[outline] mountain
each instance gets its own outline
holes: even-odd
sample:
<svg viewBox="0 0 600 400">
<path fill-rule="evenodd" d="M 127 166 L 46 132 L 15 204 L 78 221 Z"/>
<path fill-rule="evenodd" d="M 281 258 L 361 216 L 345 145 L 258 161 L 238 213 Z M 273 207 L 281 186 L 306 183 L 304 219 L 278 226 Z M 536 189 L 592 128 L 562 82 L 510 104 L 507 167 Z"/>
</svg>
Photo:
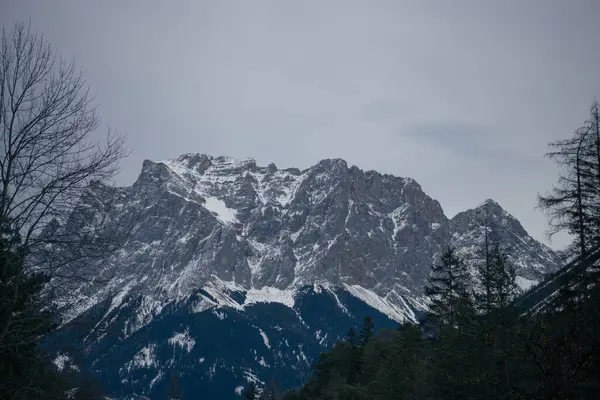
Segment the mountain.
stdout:
<svg viewBox="0 0 600 400">
<path fill-rule="evenodd" d="M 63 331 L 70 343 L 79 343 L 59 354 L 60 365 L 71 365 L 66 361 L 99 374 L 111 394 L 125 398 L 136 395 L 164 398 L 172 374 L 179 377 L 182 393 L 212 393 L 208 398 L 233 398 L 249 378 L 264 382 L 272 377 L 285 388 L 302 383 L 313 360 L 367 314 L 374 316 L 378 327 L 394 326 L 399 322 L 414 322 L 427 305 L 422 290 L 433 262 L 449 243 L 469 255 L 483 240 L 483 217 L 493 221 L 494 231 L 511 251 L 511 261 L 517 266 L 518 282 L 523 290 L 561 266 L 561 260 L 550 249 L 531 238 L 518 221 L 492 200 L 448 219 L 439 203 L 425 194 L 419 184 L 412 179 L 364 171 L 339 159 L 323 160 L 306 170 L 259 167 L 253 159 L 240 160 L 197 154 L 188 154 L 163 162 L 144 161 L 141 174 L 131 187 L 115 188 L 97 184 L 92 185 L 64 227 L 55 227 L 56 231 L 89 230 L 99 228 L 115 238 L 119 248 L 108 257 L 76 266 L 98 278 L 86 284 L 69 287 L 70 302 L 76 300 Z"/>
<path fill-rule="evenodd" d="M 488 236 L 490 243 L 499 242 L 507 251 L 517 273 L 517 284 L 523 292 L 543 280 L 546 274 L 555 270 L 564 263 L 562 254 L 555 252 L 546 246 L 538 242 L 527 233 L 518 220 L 507 212 L 494 200 L 488 199 L 477 207 L 460 213 L 451 219 L 449 225 L 449 243 L 458 248 L 460 253 L 468 259 L 476 261 L 476 257 L 477 251 L 483 248 L 485 241 L 485 227 L 488 226 Z"/>
</svg>

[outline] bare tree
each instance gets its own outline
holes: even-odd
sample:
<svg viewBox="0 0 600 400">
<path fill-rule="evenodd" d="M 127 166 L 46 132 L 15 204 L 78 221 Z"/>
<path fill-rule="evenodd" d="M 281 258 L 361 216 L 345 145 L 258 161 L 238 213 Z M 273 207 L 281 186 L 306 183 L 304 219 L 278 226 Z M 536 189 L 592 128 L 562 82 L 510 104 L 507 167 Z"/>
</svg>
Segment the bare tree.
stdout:
<svg viewBox="0 0 600 400">
<path fill-rule="evenodd" d="M 591 118 L 580 128 L 576 130 L 572 138 L 550 143 L 556 150 L 545 155 L 558 163 L 563 168 L 563 172 L 559 179 L 559 184 L 544 196 L 538 196 L 539 207 L 545 210 L 549 215 L 552 228 L 550 235 L 564 230 L 573 235 L 574 240 L 569 249 L 570 254 L 580 257 L 588 256 L 591 250 L 600 245 L 600 114 L 598 102 L 594 101 L 590 110 Z M 579 279 L 584 292 L 588 292 L 589 270 L 582 270 Z M 565 294 L 572 296 L 573 292 L 567 290 Z M 597 268 L 597 264 L 591 268 Z"/>
<path fill-rule="evenodd" d="M 0 46 L 0 127 L 2 134 L 0 145 L 0 226 L 8 226 L 29 256 L 27 264 L 12 281 L 11 293 L 2 304 L 6 315 L 11 316 L 10 308 L 19 296 L 20 284 L 30 271 L 46 274 L 52 278 L 62 274 L 72 280 L 77 276 L 70 271 L 66 272 L 63 267 L 74 261 L 100 255 L 102 251 L 110 248 L 110 239 L 104 240 L 88 221 L 76 221 L 77 217 L 73 210 L 86 201 L 86 196 L 93 197 L 93 186 L 111 179 L 118 171 L 118 161 L 127 155 L 123 137 L 109 130 L 107 134 L 97 134 L 100 123 L 88 86 L 74 63 L 65 61 L 51 44 L 24 23 L 16 22 L 11 32 L 2 31 Z M 14 321 L 10 317 L 0 320 L 0 346 Z"/>
<path fill-rule="evenodd" d="M 540 207 L 548 212 L 552 226 L 549 237 L 563 229 L 576 236 L 572 251 L 583 257 L 588 249 L 586 219 L 588 199 L 583 184 L 584 175 L 582 151 L 590 129 L 582 128 L 576 131 L 574 138 L 549 144 L 559 150 L 545 155 L 554 160 L 561 166 L 565 167 L 565 173 L 559 177 L 559 186 L 553 188 L 553 191 L 545 196 L 538 196 L 538 202 Z"/>
</svg>

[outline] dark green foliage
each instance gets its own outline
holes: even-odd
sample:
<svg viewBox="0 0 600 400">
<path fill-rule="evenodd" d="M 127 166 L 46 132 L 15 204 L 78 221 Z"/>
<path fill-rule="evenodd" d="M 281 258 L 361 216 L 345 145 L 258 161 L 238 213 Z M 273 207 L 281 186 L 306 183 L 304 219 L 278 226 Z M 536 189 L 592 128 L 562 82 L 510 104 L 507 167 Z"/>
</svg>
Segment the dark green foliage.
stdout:
<svg viewBox="0 0 600 400">
<path fill-rule="evenodd" d="M 523 314 L 522 303 L 509 301 L 512 294 L 514 274 L 505 254 L 498 245 L 490 249 L 490 264 L 496 268 L 491 293 L 495 293 L 492 312 L 458 319 L 459 323 L 438 325 L 433 337 L 424 334 L 424 326 L 402 325 L 396 330 L 384 330 L 362 342 L 351 328 L 346 341 L 337 343 L 330 352 L 322 354 L 311 379 L 301 390 L 286 395 L 285 399 L 362 399 L 377 400 L 410 399 L 596 399 L 600 389 L 600 279 L 598 272 L 590 278 L 594 283 L 589 296 L 568 304 L 548 309 L 542 314 Z M 370 325 L 366 319 L 361 331 L 371 331 Z M 455 260 L 450 255 L 446 252 L 446 260 Z M 445 311 L 449 308 L 442 304 L 439 309 Z M 585 265 L 590 264 L 586 258 L 582 260 Z"/>
<path fill-rule="evenodd" d="M 374 324 L 371 318 L 372 317 L 366 316 L 368 317 L 365 317 L 362 325 L 360 331 L 359 341 L 359 345 L 362 346 L 366 345 L 369 340 L 374 334 Z"/>
<path fill-rule="evenodd" d="M 441 264 L 435 264 L 432 268 L 431 274 L 425 287 L 425 294 L 431 298 L 431 303 L 430 308 L 433 315 L 440 325 L 445 325 L 456 326 L 464 321 L 471 314 L 472 306 L 467 290 L 469 283 L 469 277 L 466 266 L 462 258 L 456 254 L 455 248 L 449 248 L 441 255 Z"/>
<path fill-rule="evenodd" d="M 486 246 L 486 250 L 485 262 L 479 263 L 477 271 L 478 272 L 479 290 L 474 294 L 475 308 L 489 317 L 486 319 L 493 323 L 501 322 L 498 319 L 504 319 L 508 308 L 517 293 L 517 289 L 515 281 L 516 276 L 514 268 L 509 260 L 507 252 L 502 249 L 499 243 L 496 243 L 490 247 Z M 497 321 L 493 321 L 492 316 L 497 317 Z"/>
<path fill-rule="evenodd" d="M 346 340 L 350 345 L 354 347 L 358 347 L 360 343 L 358 338 L 356 334 L 356 332 L 354 328 L 350 328 L 348 331 Z"/>
<path fill-rule="evenodd" d="M 360 370 L 354 371 L 349 367 L 355 347 L 346 342 L 338 342 L 331 351 L 322 355 L 312 378 L 300 391 L 288 394 L 285 399 L 368 399 L 372 400 L 415 399 L 596 399 L 599 389 L 600 357 L 600 288 L 595 288 L 590 295 L 593 299 L 574 308 L 532 317 L 514 318 L 499 326 L 480 320 L 458 329 L 444 324 L 434 339 L 425 339 L 419 326 L 405 325 L 394 331 L 381 331 L 360 348 Z"/>
</svg>

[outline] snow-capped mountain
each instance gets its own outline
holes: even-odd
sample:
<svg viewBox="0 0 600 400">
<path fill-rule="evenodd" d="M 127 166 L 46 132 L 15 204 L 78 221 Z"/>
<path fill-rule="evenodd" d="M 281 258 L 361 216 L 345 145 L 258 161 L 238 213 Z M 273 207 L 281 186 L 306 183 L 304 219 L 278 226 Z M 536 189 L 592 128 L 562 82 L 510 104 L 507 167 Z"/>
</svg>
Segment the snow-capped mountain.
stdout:
<svg viewBox="0 0 600 400">
<path fill-rule="evenodd" d="M 215 385 L 217 369 L 231 377 L 230 385 L 251 375 L 264 381 L 276 365 L 279 379 L 289 385 L 294 383 L 284 370 L 306 374 L 303 357 L 309 361 L 338 338 L 365 313 L 376 314 L 381 326 L 416 320 L 419 310 L 424 310 L 423 287 L 433 263 L 447 245 L 455 245 L 467 253 L 483 241 L 482 206 L 447 219 L 439 203 L 426 195 L 414 180 L 362 170 L 339 159 L 325 160 L 306 170 L 259 167 L 252 159 L 242 160 L 198 154 L 188 154 L 163 162 L 144 161 L 140 176 L 132 186 L 120 189 L 94 184 L 74 212 L 77 229 L 86 229 L 86 224 L 100 226 L 117 239 L 119 249 L 107 258 L 81 266 L 102 279 L 70 290 L 79 303 L 70 313 L 71 325 L 84 323 L 91 331 L 83 343 L 91 361 L 88 367 L 100 372 L 119 364 L 120 371 L 110 381 L 110 388 L 124 396 L 135 392 L 156 395 L 151 382 L 165 384 L 167 366 L 190 364 L 191 371 L 214 371 L 195 382 L 206 389 Z M 517 220 L 491 200 L 483 204 L 505 246 L 509 248 L 523 289 L 540 280 L 545 273 L 556 270 L 562 263 L 556 254 L 530 237 Z M 258 332 L 277 331 L 278 347 L 262 346 L 260 355 L 231 349 L 208 364 L 203 342 L 215 341 L 226 350 L 234 339 L 252 327 L 256 341 Z M 313 337 L 313 349 L 293 362 L 299 350 L 280 344 L 293 338 L 294 347 Z M 269 306 L 288 318 L 286 323 L 267 316 Z M 229 333 L 225 338 L 208 326 L 224 325 Z M 156 355 L 172 348 L 174 362 Z M 319 299 L 312 311 L 302 305 L 314 298 Z M 157 368 L 156 376 L 133 370 Z M 255 366 L 250 372 L 240 369 L 244 362 Z M 328 321 L 345 321 L 340 325 L 330 325 Z M 271 357 L 280 357 L 281 366 Z"/>
</svg>

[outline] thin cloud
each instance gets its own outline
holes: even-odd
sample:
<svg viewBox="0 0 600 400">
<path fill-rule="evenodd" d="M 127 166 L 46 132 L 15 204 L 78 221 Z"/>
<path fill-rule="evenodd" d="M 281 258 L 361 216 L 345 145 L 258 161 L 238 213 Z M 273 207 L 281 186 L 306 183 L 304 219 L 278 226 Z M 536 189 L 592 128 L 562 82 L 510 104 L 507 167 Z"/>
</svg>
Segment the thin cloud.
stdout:
<svg viewBox="0 0 600 400">
<path fill-rule="evenodd" d="M 28 20 L 67 57 L 74 57 L 96 95 L 105 122 L 127 134 L 134 153 L 123 162 L 118 184 L 128 185 L 135 181 L 143 159 L 163 159 L 190 151 L 254 158 L 259 162 L 304 168 L 326 157 L 340 157 L 360 167 L 413 178 L 452 215 L 492 196 L 517 217 L 534 237 L 543 241 L 548 222 L 542 213 L 534 210 L 536 194 L 550 188 L 556 180 L 556 170 L 543 157 L 548 142 L 570 135 L 585 119 L 593 95 L 600 95 L 600 53 L 596 51 L 600 27 L 593 18 L 600 13 L 600 2 L 591 0 L 512 0 L 500 1 L 462 0 L 434 3 L 391 0 L 353 2 L 344 0 L 289 2 L 270 0 L 247 2 L 206 1 L 171 4 L 159 1 L 97 2 L 10 0 L 3 2 L 0 24 L 10 25 L 14 19 Z M 556 248 L 565 245 L 567 237 L 553 241 Z"/>
</svg>

